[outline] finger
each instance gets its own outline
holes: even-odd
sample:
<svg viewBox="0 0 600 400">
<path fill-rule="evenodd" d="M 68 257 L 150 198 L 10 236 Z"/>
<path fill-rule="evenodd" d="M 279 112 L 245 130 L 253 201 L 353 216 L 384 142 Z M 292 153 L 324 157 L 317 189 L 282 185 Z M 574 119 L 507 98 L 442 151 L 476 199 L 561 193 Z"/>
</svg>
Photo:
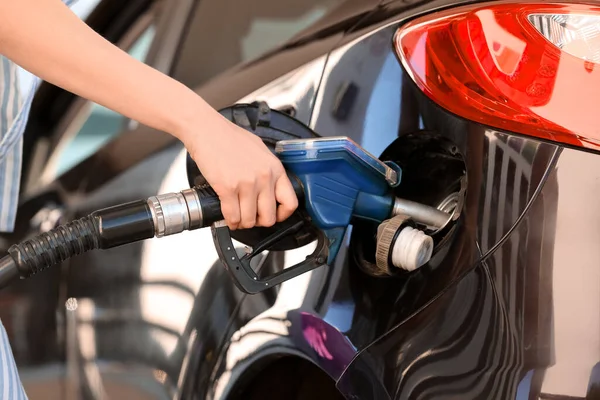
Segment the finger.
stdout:
<svg viewBox="0 0 600 400">
<path fill-rule="evenodd" d="M 239 226 L 241 217 L 238 194 L 237 191 L 232 191 L 225 194 L 219 196 L 221 204 L 221 210 L 226 223 L 231 230 L 236 230 Z"/>
<path fill-rule="evenodd" d="M 248 229 L 254 227 L 256 223 L 257 211 L 257 192 L 256 187 L 254 183 L 245 183 L 240 189 L 240 193 L 239 197 L 240 203 L 241 218 L 239 228 L 244 229 Z"/>
<path fill-rule="evenodd" d="M 298 206 L 298 200 L 292 185 L 287 175 L 283 173 L 276 182 L 275 191 L 275 195 L 276 199 L 280 204 L 277 210 L 277 221 L 280 222 L 285 220 L 291 216 Z"/>
<path fill-rule="evenodd" d="M 263 187 L 258 196 L 258 212 L 257 225 L 264 227 L 269 227 L 275 224 L 277 219 L 277 215 L 276 211 L 277 207 L 275 196 L 275 191 L 274 186 L 272 181 Z"/>
<path fill-rule="evenodd" d="M 275 182 L 273 173 L 271 169 L 264 169 L 259 176 L 259 190 L 257 203 L 258 207 L 257 225 L 265 227 L 272 226 L 276 221 L 276 210 L 277 206 L 275 196 L 275 191 L 274 186 Z"/>
</svg>

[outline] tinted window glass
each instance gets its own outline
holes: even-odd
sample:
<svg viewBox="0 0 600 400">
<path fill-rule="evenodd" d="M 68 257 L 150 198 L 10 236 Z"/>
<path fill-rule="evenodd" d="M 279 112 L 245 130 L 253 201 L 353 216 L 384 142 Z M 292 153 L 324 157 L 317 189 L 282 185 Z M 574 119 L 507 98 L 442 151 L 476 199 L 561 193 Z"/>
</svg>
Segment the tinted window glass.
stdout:
<svg viewBox="0 0 600 400">
<path fill-rule="evenodd" d="M 126 129 L 129 120 L 120 114 L 95 103 L 91 102 L 88 105 L 88 114 L 82 115 L 81 121 L 82 125 L 73 138 L 65 147 L 60 156 L 57 167 L 56 173 L 59 175 L 90 155 L 107 142 Z M 128 54 L 141 61 L 145 61 L 148 51 L 153 40 L 155 31 L 154 26 L 150 25 L 128 50 Z"/>
<path fill-rule="evenodd" d="M 181 49 L 181 54 L 174 72 L 174 77 L 190 87 L 196 87 L 209 79 L 239 63 L 251 60 L 277 47 L 314 23 L 345 0 L 259 0 L 251 1 L 229 0 L 200 0 L 192 20 L 191 26 Z"/>
</svg>

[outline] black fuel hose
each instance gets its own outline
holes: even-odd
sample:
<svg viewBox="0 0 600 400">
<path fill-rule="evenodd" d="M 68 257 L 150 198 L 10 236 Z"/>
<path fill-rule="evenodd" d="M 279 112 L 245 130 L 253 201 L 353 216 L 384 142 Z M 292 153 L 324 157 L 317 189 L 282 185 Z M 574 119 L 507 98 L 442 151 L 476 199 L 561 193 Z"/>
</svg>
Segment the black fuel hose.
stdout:
<svg viewBox="0 0 600 400">
<path fill-rule="evenodd" d="M 168 193 L 99 210 L 87 216 L 57 227 L 10 247 L 6 256 L 0 260 L 0 288 L 5 287 L 17 278 L 26 279 L 70 258 L 88 251 L 98 249 L 107 249 L 155 237 L 160 237 L 210 226 L 214 223 L 223 220 L 219 198 L 210 186 L 205 185 L 173 193 Z M 302 199 L 303 189 L 298 179 L 291 180 L 298 197 Z"/>
</svg>

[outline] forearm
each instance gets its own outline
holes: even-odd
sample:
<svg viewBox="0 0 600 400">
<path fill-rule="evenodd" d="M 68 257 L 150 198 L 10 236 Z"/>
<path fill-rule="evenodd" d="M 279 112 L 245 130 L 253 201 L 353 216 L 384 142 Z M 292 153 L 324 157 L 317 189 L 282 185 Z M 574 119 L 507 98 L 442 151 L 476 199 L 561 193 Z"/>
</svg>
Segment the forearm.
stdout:
<svg viewBox="0 0 600 400">
<path fill-rule="evenodd" d="M 184 134 L 189 134 L 185 126 L 194 124 L 189 120 L 213 116 L 212 110 L 200 97 L 183 85 L 152 68 L 136 60 L 104 39 L 85 24 L 59 0 L 0 0 L 0 52 L 33 74 L 57 86 L 102 105 L 150 127 L 170 133 L 185 141 Z"/>
</svg>

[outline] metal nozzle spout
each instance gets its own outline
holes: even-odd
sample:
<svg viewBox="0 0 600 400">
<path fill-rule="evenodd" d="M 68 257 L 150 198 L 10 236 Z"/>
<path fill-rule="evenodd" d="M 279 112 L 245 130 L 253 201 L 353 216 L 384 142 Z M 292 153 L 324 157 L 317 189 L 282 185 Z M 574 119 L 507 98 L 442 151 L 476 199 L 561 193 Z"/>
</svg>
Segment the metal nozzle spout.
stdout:
<svg viewBox="0 0 600 400">
<path fill-rule="evenodd" d="M 394 204 L 393 215 L 398 215 L 403 214 L 411 217 L 415 221 L 433 228 L 439 229 L 444 227 L 451 219 L 451 215 L 436 208 L 416 202 L 400 198 L 396 198 Z"/>
</svg>

